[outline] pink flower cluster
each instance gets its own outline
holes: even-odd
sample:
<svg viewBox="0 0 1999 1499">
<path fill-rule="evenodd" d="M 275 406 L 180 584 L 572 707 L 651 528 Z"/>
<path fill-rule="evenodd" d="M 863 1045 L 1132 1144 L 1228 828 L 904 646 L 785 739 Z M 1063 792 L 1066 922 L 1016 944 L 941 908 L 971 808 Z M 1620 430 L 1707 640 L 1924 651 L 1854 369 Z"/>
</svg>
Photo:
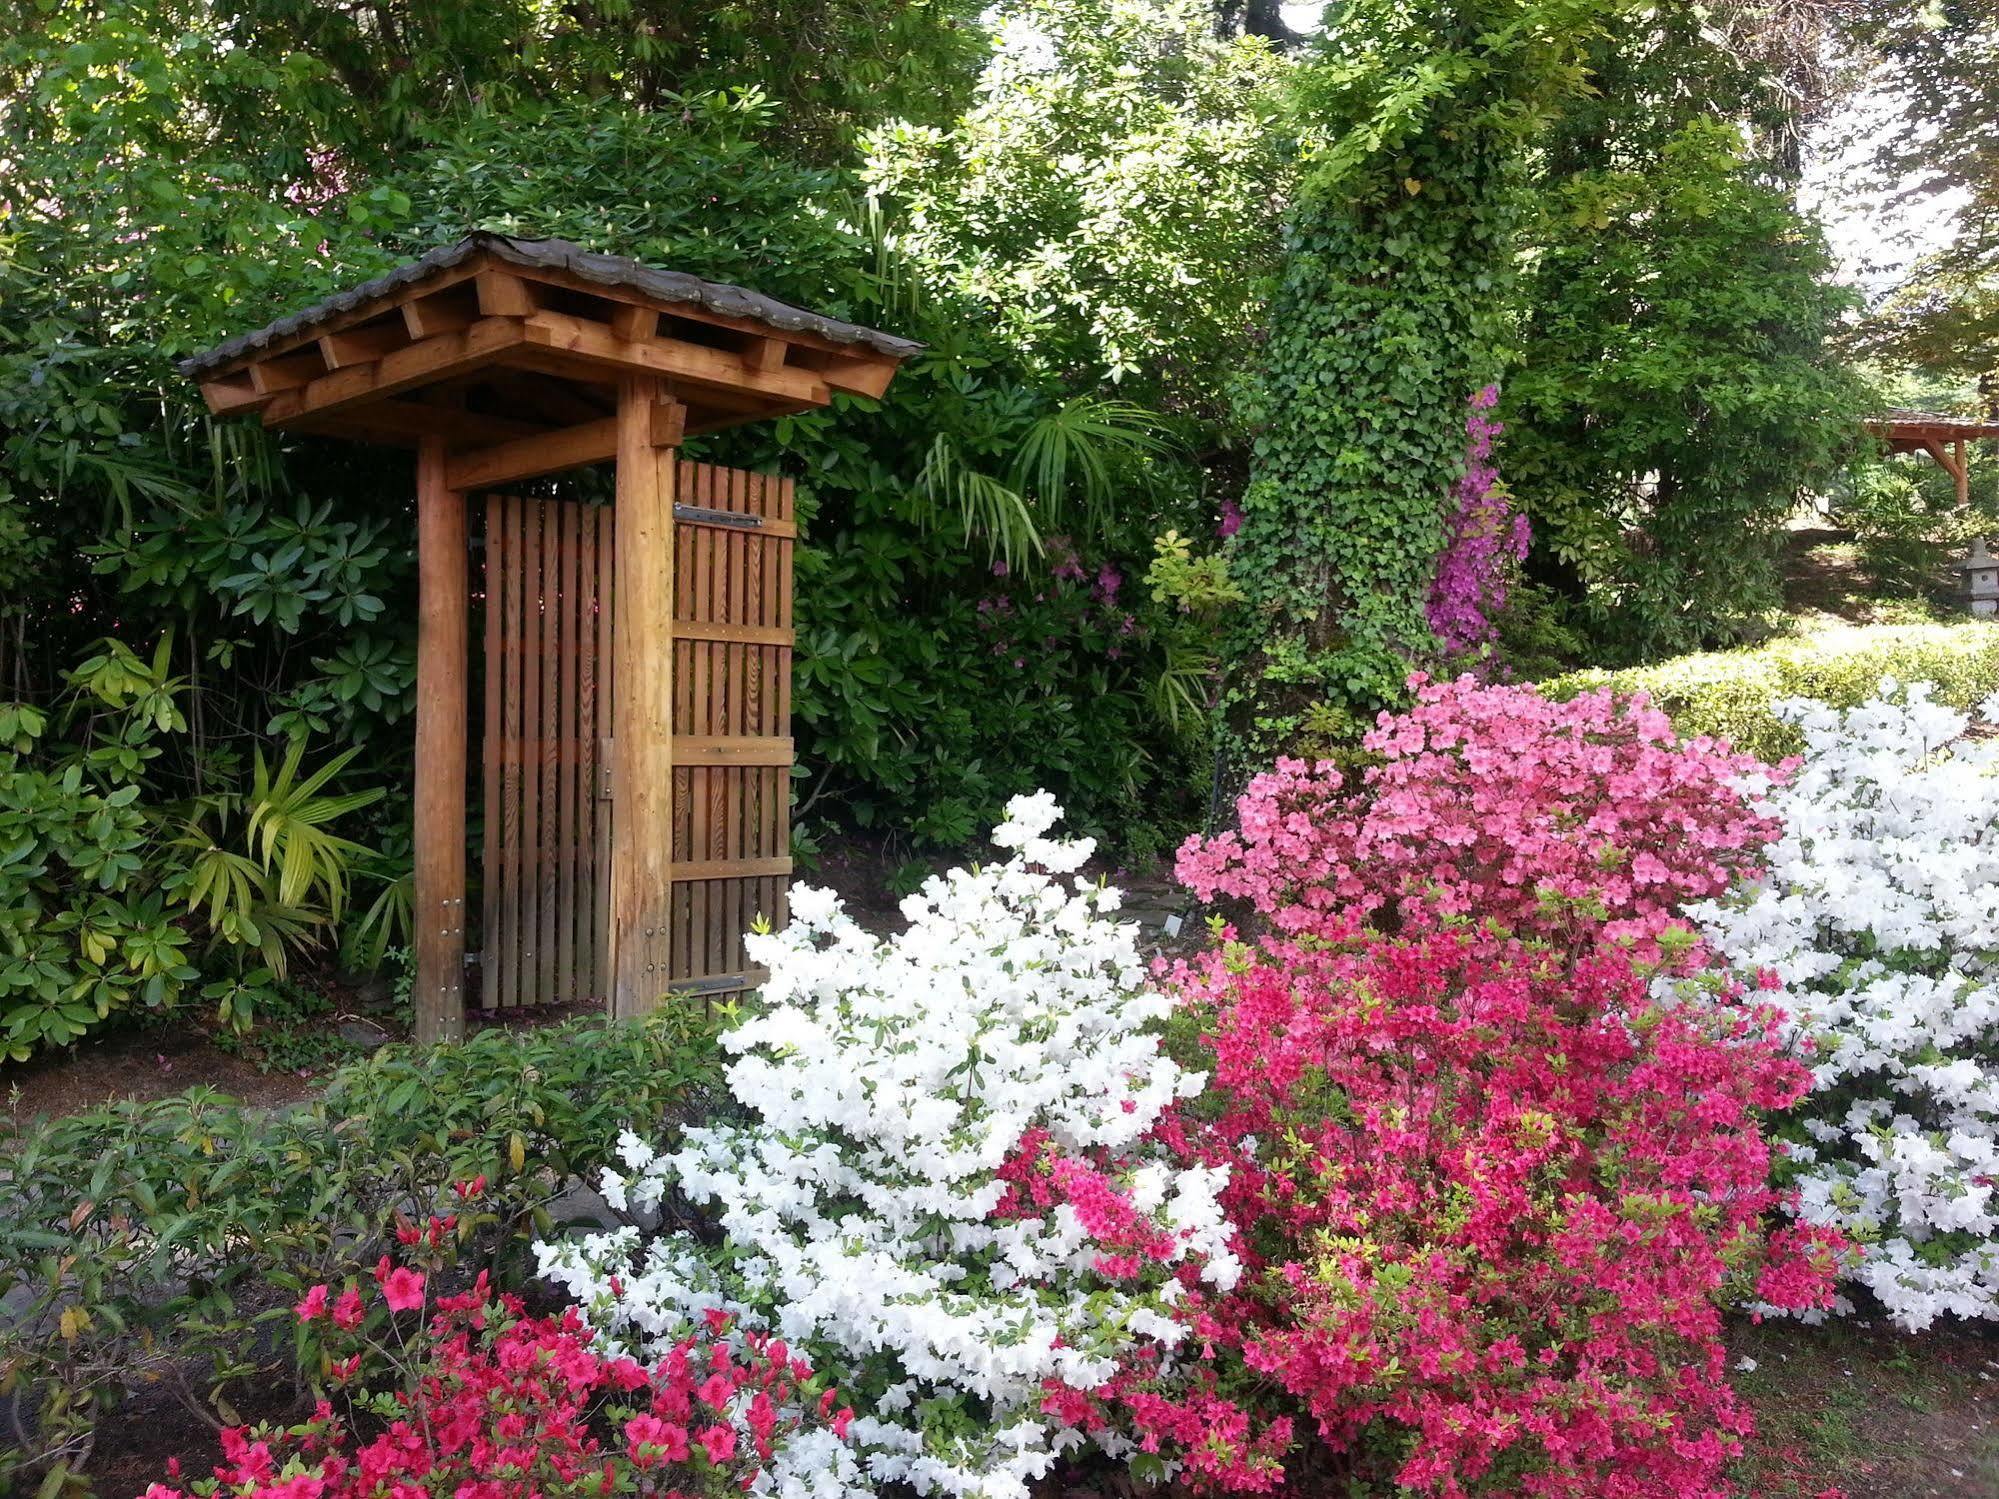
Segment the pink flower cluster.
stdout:
<svg viewBox="0 0 1999 1499">
<path fill-rule="evenodd" d="M 1514 512 L 1491 458 L 1494 440 L 1504 427 L 1484 414 L 1498 403 L 1498 386 L 1489 384 L 1470 399 L 1464 472 L 1452 489 L 1454 509 L 1444 550 L 1439 556 L 1428 603 L 1428 623 L 1448 653 L 1461 654 L 1487 643 L 1494 636 L 1492 617 L 1505 605 L 1507 568 L 1526 558 L 1530 535 L 1526 516 Z"/>
<path fill-rule="evenodd" d="M 1644 699 L 1550 702 L 1528 688 L 1416 679 L 1414 708 L 1381 718 L 1364 743 L 1373 762 L 1350 781 L 1330 765 L 1285 761 L 1246 790 L 1238 829 L 1182 847 L 1178 872 L 1199 895 L 1245 901 L 1268 920 L 1259 942 L 1227 941 L 1170 974 L 1208 1055 L 1210 1092 L 1159 1131 L 1185 1162 L 1231 1168 L 1224 1204 L 1246 1272 L 1229 1296 L 1190 1294 L 1186 1307 L 1214 1395 L 1248 1388 L 1261 1415 L 1292 1414 L 1348 1480 L 1451 1498 L 1475 1493 L 1622 1499 L 1720 1496 L 1751 1419 L 1727 1386 L 1720 1309 L 1749 1299 L 1792 1309 L 1826 1306 L 1843 1242 L 1832 1232 L 1780 1224 L 1761 1118 L 1798 1100 L 1810 1075 L 1779 1048 L 1777 1014 L 1713 971 L 1690 935 L 1669 941 L 1677 908 L 1754 872 L 1777 827 L 1742 787 L 1776 772 L 1709 740 L 1680 741 Z M 1670 1004 L 1655 997 L 1652 981 L 1669 964 L 1690 991 Z"/>
<path fill-rule="evenodd" d="M 1351 782 L 1330 764 L 1285 759 L 1252 781 L 1237 804 L 1239 827 L 1212 838 L 1190 837 L 1178 852 L 1177 877 L 1201 898 L 1245 900 L 1283 933 L 1339 932 L 1358 922 L 1399 930 L 1445 918 L 1493 919 L 1519 934 L 1563 940 L 1633 939 L 1648 951 L 1686 902 L 1717 895 L 1760 867 L 1760 851 L 1777 833 L 1777 823 L 1737 787 L 1737 778 L 1772 775 L 1771 769 L 1712 740 L 1679 741 L 1666 717 L 1640 697 L 1618 699 L 1606 691 L 1556 703 L 1527 686 L 1483 686 L 1469 677 L 1435 684 L 1418 675 L 1413 709 L 1383 716 L 1362 743 L 1377 760 Z"/>
<path fill-rule="evenodd" d="M 1177 972 L 1176 981 L 1203 1028 L 1215 1075 L 1200 1121 L 1179 1119 L 1166 1131 L 1187 1160 L 1232 1168 L 1226 1203 L 1247 1268 L 1237 1292 L 1197 1304 L 1193 1325 L 1216 1370 L 1241 1362 L 1224 1389 L 1266 1380 L 1334 1452 L 1402 1491 L 1444 1496 L 1502 1492 L 1591 1499 L 1671 1499 L 1728 1493 L 1725 1471 L 1751 1421 L 1727 1385 L 1719 1304 L 1751 1296 L 1790 1308 L 1827 1305 L 1838 1240 L 1813 1230 L 1766 1228 L 1777 1201 L 1758 1112 L 1785 1108 L 1805 1091 L 1809 1074 L 1780 1054 L 1772 1013 L 1736 1002 L 1658 1007 L 1629 952 L 1603 945 L 1568 958 L 1483 927 L 1431 927 L 1403 936 L 1232 944 Z"/>
<path fill-rule="evenodd" d="M 390 1311 L 421 1316 L 418 1326 L 392 1328 L 392 1344 L 361 1333 L 361 1295 L 352 1285 L 335 1300 L 326 1286 L 311 1287 L 295 1309 L 302 1325 L 331 1329 L 322 1367 L 334 1387 L 349 1387 L 365 1353 L 383 1356 L 403 1371 L 403 1387 L 392 1394 L 357 1397 L 373 1417 L 366 1440 L 323 1399 L 310 1420 L 289 1428 L 230 1429 L 222 1434 L 223 1463 L 184 1491 L 155 1483 L 144 1499 L 231 1496 L 243 1499 L 427 1499 L 509 1499 L 638 1491 L 669 1496 L 749 1489 L 781 1440 L 816 1419 L 842 1440 L 854 1412 L 835 1408 L 836 1391 L 818 1388 L 807 1365 L 781 1341 L 751 1330 L 732 1337 L 729 1317 L 712 1312 L 701 1334 L 683 1339 L 653 1368 L 599 1353 L 574 1307 L 555 1319 L 528 1317 L 515 1297 L 494 1298 L 483 1275 L 470 1291 L 426 1304 L 423 1274 L 384 1262 L 375 1279 Z"/>
</svg>

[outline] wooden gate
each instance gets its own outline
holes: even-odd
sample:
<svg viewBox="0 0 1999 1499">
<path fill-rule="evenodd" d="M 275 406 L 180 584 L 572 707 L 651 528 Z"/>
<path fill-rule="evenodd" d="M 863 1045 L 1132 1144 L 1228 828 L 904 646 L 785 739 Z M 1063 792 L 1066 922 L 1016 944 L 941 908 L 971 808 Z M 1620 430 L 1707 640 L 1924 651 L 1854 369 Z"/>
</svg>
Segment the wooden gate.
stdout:
<svg viewBox="0 0 1999 1499">
<path fill-rule="evenodd" d="M 493 496 L 486 501 L 483 782 L 485 816 L 480 996 L 485 1009 L 606 1000 L 615 974 L 608 880 L 613 816 L 609 778 L 615 600 L 612 510 L 570 501 Z M 676 465 L 673 619 L 659 624 L 673 635 L 671 886 L 664 991 L 720 994 L 756 983 L 742 939 L 758 917 L 783 923 L 788 883 L 792 557 L 796 528 L 790 481 L 683 461 Z"/>
</svg>

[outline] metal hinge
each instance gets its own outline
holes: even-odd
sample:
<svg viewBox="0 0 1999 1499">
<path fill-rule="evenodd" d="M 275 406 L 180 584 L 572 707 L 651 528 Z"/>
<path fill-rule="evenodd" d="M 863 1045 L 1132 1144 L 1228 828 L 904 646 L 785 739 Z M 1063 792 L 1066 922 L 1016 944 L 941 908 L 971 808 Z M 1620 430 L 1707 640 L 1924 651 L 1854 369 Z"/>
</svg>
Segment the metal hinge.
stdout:
<svg viewBox="0 0 1999 1499">
<path fill-rule="evenodd" d="M 672 509 L 675 520 L 696 522 L 745 529 L 759 529 L 763 524 L 763 516 L 692 505 L 676 504 Z"/>
</svg>

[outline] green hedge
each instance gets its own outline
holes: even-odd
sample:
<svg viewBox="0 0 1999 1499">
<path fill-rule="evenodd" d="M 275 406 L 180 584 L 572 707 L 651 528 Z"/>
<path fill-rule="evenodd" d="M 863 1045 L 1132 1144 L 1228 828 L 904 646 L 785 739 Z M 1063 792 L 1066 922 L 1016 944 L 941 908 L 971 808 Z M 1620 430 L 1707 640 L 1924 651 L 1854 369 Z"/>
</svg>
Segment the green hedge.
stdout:
<svg viewBox="0 0 1999 1499">
<path fill-rule="evenodd" d="M 1936 684 L 1938 700 L 1969 710 L 1999 688 L 1999 621 L 1968 620 L 1961 623 L 1839 627 L 1732 651 L 1687 655 L 1648 666 L 1614 671 L 1590 668 L 1546 680 L 1541 686 L 1552 696 L 1565 699 L 1606 685 L 1620 692 L 1646 691 L 1684 734 L 1724 737 L 1740 748 L 1774 761 L 1803 747 L 1797 730 L 1774 717 L 1771 705 L 1786 698 L 1814 698 L 1842 708 L 1856 705 L 1874 693 L 1884 675 L 1906 682 L 1927 681 Z"/>
<path fill-rule="evenodd" d="M 154 1103 L 127 1102 L 0 1132 L 0 1431 L 0 1493 L 20 1464 L 44 1473 L 47 1494 L 85 1470 L 96 1429 L 139 1386 L 165 1386 L 191 1408 L 227 1422 L 243 1390 L 313 1378 L 289 1357 L 298 1331 L 291 1307 L 306 1286 L 365 1274 L 394 1244 L 398 1221 L 455 1213 L 458 1264 L 505 1271 L 525 1265 L 524 1241 L 555 1228 L 549 1208 L 574 1177 L 594 1181 L 627 1126 L 657 1140 L 708 1108 L 721 1090 L 717 1019 L 690 1005 L 624 1025 L 589 1020 L 533 1030 L 488 1029 L 460 1047 L 391 1046 L 338 1070 L 322 1098 L 282 1111 L 256 1110 L 205 1087 Z M 483 1176 L 487 1185 L 472 1203 L 461 1201 L 453 1186 Z M 10 1400 L 21 1431 L 7 1430 Z"/>
</svg>

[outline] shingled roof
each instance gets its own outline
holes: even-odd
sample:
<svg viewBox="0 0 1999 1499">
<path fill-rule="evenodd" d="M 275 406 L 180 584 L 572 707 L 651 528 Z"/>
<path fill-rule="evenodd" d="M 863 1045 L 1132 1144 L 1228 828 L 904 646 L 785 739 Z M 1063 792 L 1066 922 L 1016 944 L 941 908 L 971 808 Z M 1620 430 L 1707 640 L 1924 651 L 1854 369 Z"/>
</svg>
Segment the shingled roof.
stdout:
<svg viewBox="0 0 1999 1499">
<path fill-rule="evenodd" d="M 562 239 L 524 239 L 481 229 L 382 275 L 178 362 L 181 374 L 196 380 L 364 306 L 454 269 L 482 250 L 518 267 L 564 271 L 599 285 L 629 289 L 664 303 L 692 304 L 712 312 L 757 322 L 781 331 L 804 332 L 840 344 L 857 344 L 900 359 L 921 350 L 921 343 L 818 314 L 735 285 L 708 281 L 690 274 L 651 267 L 629 258 L 597 253 Z"/>
<path fill-rule="evenodd" d="M 878 398 L 901 361 L 921 344 L 784 303 L 750 290 L 591 251 L 564 240 L 523 239 L 483 230 L 180 362 L 216 414 L 256 413 L 271 427 L 407 445 L 437 433 L 462 446 L 536 435 L 609 417 L 621 381 L 636 377 L 660 380 L 663 398 L 681 407 L 689 435 L 827 405 L 838 392 Z"/>
</svg>

